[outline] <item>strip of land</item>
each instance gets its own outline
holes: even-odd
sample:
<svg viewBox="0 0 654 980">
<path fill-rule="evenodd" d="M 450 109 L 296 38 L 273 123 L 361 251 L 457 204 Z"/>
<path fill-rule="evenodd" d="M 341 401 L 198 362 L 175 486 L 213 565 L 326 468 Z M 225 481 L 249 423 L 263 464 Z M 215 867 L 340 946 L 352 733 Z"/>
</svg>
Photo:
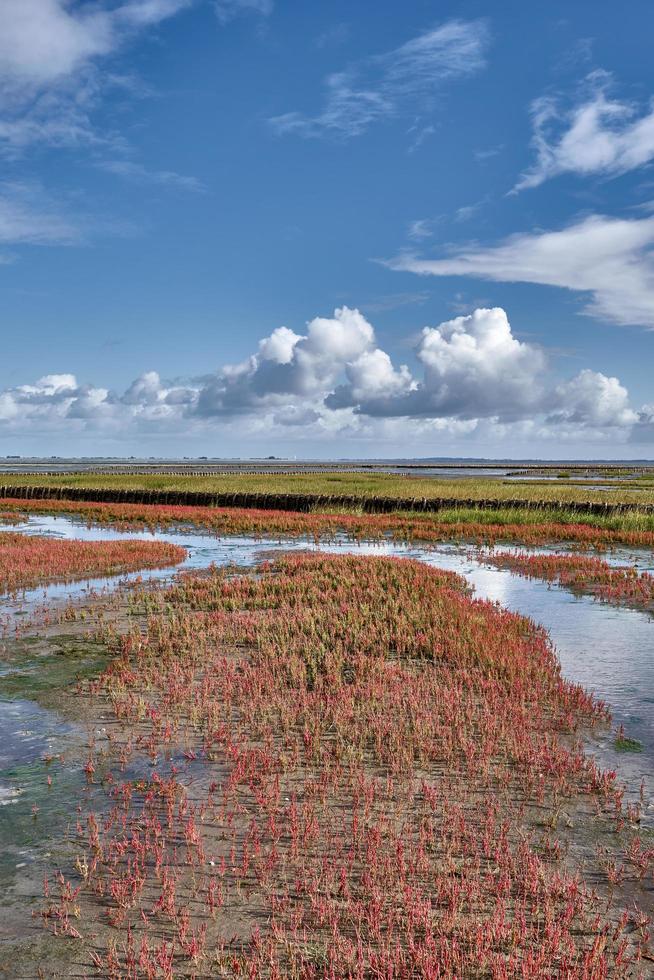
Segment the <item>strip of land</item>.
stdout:
<svg viewBox="0 0 654 980">
<path fill-rule="evenodd" d="M 589 515 L 563 509 L 547 513 L 510 508 L 495 510 L 468 508 L 445 508 L 432 515 L 398 512 L 386 515 L 354 514 L 344 511 L 334 513 L 319 511 L 306 513 L 292 510 L 129 503 L 59 499 L 5 499 L 0 500 L 0 520 L 14 521 L 22 515 L 47 514 L 65 514 L 79 517 L 90 523 L 113 525 L 124 529 L 163 528 L 173 525 L 203 527 L 220 536 L 244 534 L 266 536 L 279 535 L 312 539 L 329 539 L 343 533 L 358 540 L 377 541 L 389 536 L 395 540 L 433 542 L 456 540 L 488 544 L 504 541 L 535 545 L 543 543 L 560 542 L 595 548 L 605 548 L 623 545 L 638 547 L 654 547 L 654 515 L 628 512 L 623 514 Z"/>
<path fill-rule="evenodd" d="M 506 568 L 525 577 L 554 582 L 574 592 L 589 594 L 613 605 L 649 609 L 654 608 L 654 576 L 647 572 L 640 572 L 633 566 L 614 566 L 594 556 L 564 554 L 532 555 L 515 552 L 498 551 L 481 554 L 485 562 L 500 568 Z"/>
<path fill-rule="evenodd" d="M 33 487 L 123 492 L 132 491 L 174 494 L 193 493 L 218 496 L 243 494 L 296 496 L 298 506 L 304 497 L 314 505 L 326 506 L 337 498 L 352 498 L 348 506 L 353 508 L 377 500 L 404 501 L 473 501 L 480 505 L 501 504 L 512 502 L 533 507 L 544 504 L 562 507 L 583 504 L 623 504 L 646 507 L 654 504 L 654 490 L 646 480 L 640 489 L 635 489 L 633 481 L 625 487 L 616 482 L 610 492 L 581 485 L 568 486 L 564 482 L 510 482 L 487 478 L 446 479 L 382 474 L 326 473 L 318 474 L 236 474 L 201 476 L 172 476 L 163 474 L 137 475 L 92 474 L 86 473 L 45 476 L 31 474 L 3 475 L 1 493 L 6 497 L 12 488 Z"/>
<path fill-rule="evenodd" d="M 186 554 L 184 548 L 161 542 L 129 541 L 106 541 L 98 542 L 67 540 L 3 531 L 0 535 L 0 594 L 13 593 L 45 584 L 79 579 L 111 576 L 141 569 L 174 566 L 183 560 Z"/>
</svg>

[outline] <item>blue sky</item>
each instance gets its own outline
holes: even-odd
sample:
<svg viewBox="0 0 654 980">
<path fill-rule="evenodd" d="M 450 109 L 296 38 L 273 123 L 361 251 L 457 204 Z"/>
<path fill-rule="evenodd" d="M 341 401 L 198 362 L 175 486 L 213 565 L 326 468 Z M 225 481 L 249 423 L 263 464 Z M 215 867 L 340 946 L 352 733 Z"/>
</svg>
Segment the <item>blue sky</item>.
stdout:
<svg viewBox="0 0 654 980">
<path fill-rule="evenodd" d="M 358 456 L 365 455 L 654 456 L 654 83 L 651 50 L 654 9 L 649 2 L 520 2 L 292 3 L 281 0 L 4 0 L 0 8 L 0 290 L 2 297 L 2 353 L 0 357 L 0 453 Z"/>
</svg>

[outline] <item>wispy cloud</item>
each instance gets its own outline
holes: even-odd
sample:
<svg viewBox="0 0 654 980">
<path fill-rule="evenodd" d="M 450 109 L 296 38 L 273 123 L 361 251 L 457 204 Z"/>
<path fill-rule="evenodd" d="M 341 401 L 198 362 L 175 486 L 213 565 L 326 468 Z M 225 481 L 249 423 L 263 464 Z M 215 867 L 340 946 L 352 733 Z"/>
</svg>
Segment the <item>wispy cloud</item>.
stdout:
<svg viewBox="0 0 654 980">
<path fill-rule="evenodd" d="M 574 71 L 578 72 L 581 67 L 589 65 L 592 61 L 595 38 L 591 37 L 581 37 L 563 51 L 554 64 L 554 72 L 561 74 L 567 72 Z"/>
<path fill-rule="evenodd" d="M 346 22 L 339 22 L 326 29 L 316 38 L 315 45 L 320 49 L 339 45 L 344 43 L 350 38 L 351 32 L 350 25 Z"/>
<path fill-rule="evenodd" d="M 44 144 L 55 147 L 108 146 L 118 148 L 125 143 L 117 134 L 97 131 L 93 121 L 94 112 L 111 91 L 130 89 L 130 80 L 110 70 L 109 59 L 131 38 L 158 25 L 192 4 L 195 0 L 129 0 L 111 8 L 98 4 L 72 4 L 66 0 L 4 0 L 0 9 L 0 152 L 17 157 L 33 144 Z"/>
<path fill-rule="evenodd" d="M 65 80 L 25 101 L 0 108 L 0 152 L 6 159 L 19 158 L 31 147 L 38 144 L 56 148 L 74 148 L 102 147 L 116 152 L 125 148 L 125 141 L 116 132 L 98 131 L 93 122 L 93 114 L 113 83 L 108 79 L 102 79 L 90 68 L 83 76 Z"/>
<path fill-rule="evenodd" d="M 536 153 L 536 161 L 520 178 L 514 187 L 515 191 L 536 187 L 547 180 L 565 173 L 587 176 L 615 177 L 645 165 L 654 160 L 654 105 L 642 110 L 632 103 L 610 98 L 608 93 L 612 82 L 611 76 L 604 72 L 594 72 L 587 78 L 585 95 L 573 107 L 562 107 L 560 99 L 548 96 L 535 101 L 531 108 L 534 131 L 532 143 Z"/>
<path fill-rule="evenodd" d="M 475 158 L 478 162 L 482 163 L 499 155 L 504 148 L 504 144 L 499 144 L 490 148 L 476 150 L 474 154 Z"/>
<path fill-rule="evenodd" d="M 484 198 L 472 204 L 459 207 L 455 212 L 454 216 L 454 220 L 460 223 L 470 220 L 477 215 L 488 201 L 488 196 L 485 196 Z"/>
<path fill-rule="evenodd" d="M 383 295 L 375 299 L 361 304 L 361 308 L 367 313 L 371 314 L 389 311 L 413 305 L 422 305 L 428 301 L 430 295 L 428 291 L 403 292 Z"/>
<path fill-rule="evenodd" d="M 273 0 L 214 0 L 213 5 L 217 16 L 221 23 L 225 24 L 242 14 L 257 14 L 266 17 L 272 13 L 274 6 Z"/>
<path fill-rule="evenodd" d="M 435 126 L 431 124 L 423 125 L 419 122 L 410 127 L 407 132 L 413 138 L 408 148 L 408 153 L 414 153 L 422 146 L 425 141 L 435 134 L 436 130 Z"/>
<path fill-rule="evenodd" d="M 590 294 L 583 312 L 619 324 L 642 325 L 654 330 L 654 217 L 630 220 L 592 214 L 558 231 L 519 233 L 491 246 L 472 245 L 453 249 L 445 258 L 427 259 L 406 252 L 386 263 L 391 269 L 435 276 L 464 276 L 501 282 L 522 282 L 554 286 Z"/>
<path fill-rule="evenodd" d="M 334 137 L 340 139 L 348 139 L 361 135 L 375 122 L 392 114 L 395 109 L 394 104 L 380 92 L 354 87 L 351 73 L 343 72 L 329 76 L 326 82 L 327 92 L 326 107 L 318 117 L 308 117 L 296 111 L 270 118 L 270 124 L 279 135 L 293 134 L 308 138 Z"/>
<path fill-rule="evenodd" d="M 139 163 L 125 160 L 102 160 L 97 165 L 104 171 L 137 183 L 157 185 L 176 188 L 192 192 L 201 193 L 205 191 L 205 187 L 197 177 L 182 175 L 172 171 L 149 170 Z"/>
<path fill-rule="evenodd" d="M 418 219 L 410 222 L 407 232 L 407 236 L 414 241 L 420 241 L 428 238 L 433 235 L 433 227 L 434 221 L 431 219 Z"/>
<path fill-rule="evenodd" d="M 294 134 L 307 138 L 329 137 L 339 139 L 349 139 L 360 135 L 377 121 L 398 115 L 401 111 L 419 106 L 422 112 L 429 105 L 444 82 L 476 73 L 484 67 L 489 34 L 485 20 L 467 21 L 453 20 L 411 39 L 399 47 L 380 55 L 367 58 L 326 78 L 326 98 L 323 110 L 313 117 L 296 111 L 270 118 L 270 123 L 278 134 Z"/>
<path fill-rule="evenodd" d="M 72 4 L 65 0 L 3 0 L 0 22 L 0 73 L 3 101 L 24 99 L 42 88 L 82 70 L 97 57 L 109 54 L 118 48 L 131 32 L 155 25 L 189 6 L 193 0 L 130 0 L 110 9 L 94 4 Z"/>
<path fill-rule="evenodd" d="M 193 191 L 203 190 L 199 180 L 164 169 L 149 171 L 142 165 L 128 159 L 130 148 L 125 137 L 96 124 L 98 112 L 110 96 L 130 97 L 143 92 L 137 78 L 116 70 L 114 57 L 130 39 L 150 31 L 192 4 L 195 0 L 126 0 L 112 5 L 97 3 L 72 3 L 67 0 L 4 0 L 0 7 L 0 154 L 10 161 L 20 160 L 35 146 L 83 150 L 94 164 L 100 155 L 105 169 L 130 180 Z M 81 241 L 90 227 L 89 220 L 65 214 L 67 201 L 54 204 L 40 186 L 14 182 L 0 188 L 0 241 L 19 244 L 69 244 Z M 129 234 L 126 224 L 94 220 L 94 229 Z"/>
<path fill-rule="evenodd" d="M 43 191 L 38 185 L 14 182 L 6 182 L 0 185 L 0 243 L 12 245 L 30 244 L 35 245 L 68 245 L 80 243 L 84 237 L 79 224 L 63 214 L 59 208 Z"/>
</svg>

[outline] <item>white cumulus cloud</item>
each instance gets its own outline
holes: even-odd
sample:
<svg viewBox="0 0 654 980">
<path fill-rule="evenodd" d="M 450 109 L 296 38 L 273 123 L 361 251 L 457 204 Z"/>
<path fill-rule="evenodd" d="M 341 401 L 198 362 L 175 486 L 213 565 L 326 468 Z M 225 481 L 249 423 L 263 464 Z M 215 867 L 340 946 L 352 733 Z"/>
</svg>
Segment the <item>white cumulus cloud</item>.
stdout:
<svg viewBox="0 0 654 980">
<path fill-rule="evenodd" d="M 334 407 L 352 406 L 360 413 L 376 416 L 444 417 L 473 418 L 496 416 L 507 418 L 519 417 L 538 407 L 541 396 L 541 379 L 545 366 L 545 358 L 539 349 L 518 340 L 513 334 L 504 309 L 477 309 L 469 316 L 461 316 L 432 328 L 424 328 L 416 350 L 416 358 L 424 370 L 421 380 L 412 379 L 406 367 L 395 373 L 390 364 L 380 357 L 382 372 L 360 372 L 355 364 L 347 370 L 349 384 L 340 386 L 326 403 Z"/>
<path fill-rule="evenodd" d="M 287 328 L 279 328 L 261 342 L 257 353 L 240 365 L 226 367 L 207 383 L 200 392 L 196 413 L 207 417 L 259 411 L 267 404 L 279 405 L 290 398 L 319 398 L 332 388 L 347 363 L 353 361 L 365 351 L 372 348 L 374 337 L 373 328 L 359 311 L 344 307 L 336 310 L 332 318 L 316 317 L 308 323 L 306 335 L 297 335 Z"/>
<path fill-rule="evenodd" d="M 618 379 L 586 368 L 571 380 L 553 381 L 544 351 L 516 337 L 504 309 L 481 309 L 423 330 L 414 350 L 415 372 L 406 365 L 395 366 L 389 354 L 378 346 L 372 324 L 358 311 L 343 306 L 330 317 L 314 317 L 301 335 L 284 326 L 273 330 L 243 362 L 194 380 L 166 381 L 154 370 L 141 373 L 121 394 L 104 385 L 82 384 L 70 373 L 49 374 L 33 382 L 0 390 L 0 433 L 3 437 L 39 434 L 67 439 L 77 432 L 101 439 L 194 437 L 240 432 L 246 437 L 356 441 L 381 444 L 388 439 L 406 449 L 426 438 L 479 440 L 499 444 L 506 438 L 525 445 L 555 439 L 572 444 L 576 440 L 647 443 L 654 439 L 654 423 L 652 407 L 631 408 L 628 392 Z"/>
<path fill-rule="evenodd" d="M 552 420 L 595 426 L 629 426 L 639 422 L 639 416 L 629 405 L 629 396 L 627 390 L 616 377 L 611 377 L 585 368 L 572 379 L 557 386 L 552 400 L 556 407 Z"/>
</svg>

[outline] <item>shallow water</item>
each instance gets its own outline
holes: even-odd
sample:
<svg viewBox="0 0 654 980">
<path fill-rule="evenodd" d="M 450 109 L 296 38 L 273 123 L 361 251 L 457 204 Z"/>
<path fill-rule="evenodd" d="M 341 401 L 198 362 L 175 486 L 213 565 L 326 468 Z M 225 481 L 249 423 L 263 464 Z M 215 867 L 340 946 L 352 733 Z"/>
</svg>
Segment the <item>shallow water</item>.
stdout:
<svg viewBox="0 0 654 980">
<path fill-rule="evenodd" d="M 629 798 L 636 798 L 643 778 L 647 800 L 654 791 L 654 618 L 643 612 L 613 607 L 586 597 L 577 597 L 551 584 L 518 576 L 508 570 L 486 566 L 468 545 L 445 544 L 436 546 L 404 545 L 396 542 L 360 543 L 345 539 L 318 544 L 301 539 L 238 537 L 218 538 L 208 532 L 180 529 L 160 532 L 124 531 L 99 526 L 90 527 L 67 516 L 38 515 L 5 530 L 93 541 L 134 539 L 167 541 L 187 548 L 187 559 L 175 569 L 148 570 L 121 577 L 53 585 L 29 591 L 18 599 L 0 598 L 0 618 L 10 623 L 19 612 L 31 612 L 42 606 L 87 598 L 95 590 L 115 587 L 119 581 L 168 579 L 178 569 L 202 569 L 211 564 L 253 566 L 278 549 L 411 557 L 464 576 L 479 598 L 492 600 L 545 626 L 559 654 L 564 676 L 590 690 L 611 707 L 615 725 L 624 724 L 627 734 L 642 743 L 642 753 L 618 753 L 610 730 L 589 742 L 589 749 L 598 754 L 602 765 L 617 769 L 620 777 L 630 785 Z M 80 745 L 84 730 L 61 720 L 56 711 L 45 710 L 29 698 L 29 672 L 40 669 L 37 661 L 25 669 L 25 692 L 0 697 L 0 846 L 12 845 L 7 857 L 13 868 L 35 857 L 37 836 L 29 828 L 16 838 L 18 824 L 28 822 L 31 805 L 50 806 L 62 802 L 58 793 L 43 794 L 46 776 L 41 758 L 54 742 Z M 635 562 L 640 569 L 652 569 L 654 562 L 652 552 L 621 549 L 607 557 L 613 563 Z M 649 805 L 645 817 L 654 820 L 654 806 Z M 5 876 L 0 865 L 0 884 Z"/>
</svg>

